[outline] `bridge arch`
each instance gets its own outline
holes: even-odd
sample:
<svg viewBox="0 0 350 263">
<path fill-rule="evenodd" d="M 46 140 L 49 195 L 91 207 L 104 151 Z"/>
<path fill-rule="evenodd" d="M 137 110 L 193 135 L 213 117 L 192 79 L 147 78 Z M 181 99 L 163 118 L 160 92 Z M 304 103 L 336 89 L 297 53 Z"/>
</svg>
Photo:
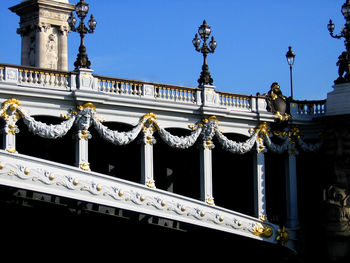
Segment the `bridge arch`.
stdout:
<svg viewBox="0 0 350 263">
<path fill-rule="evenodd" d="M 92 136 L 89 140 L 89 161 L 91 170 L 108 175 L 131 181 L 139 183 L 140 181 L 141 166 L 140 161 L 140 146 L 138 142 L 138 138 L 127 145 L 117 146 L 103 139 L 93 127 L 90 127 L 89 131 Z M 133 128 L 133 126 L 122 122 L 103 122 L 103 124 L 112 130 L 116 130 L 120 132 L 129 131 Z"/>
<path fill-rule="evenodd" d="M 70 165 L 74 165 L 75 146 L 73 137 L 74 129 L 69 130 L 67 134 L 61 138 L 53 139 L 48 139 L 40 137 L 36 135 L 29 131 L 22 118 L 20 118 L 16 124 L 20 132 L 16 136 L 16 150 L 20 153 L 44 159 L 64 164 Z M 50 116 L 46 115 L 38 115 L 34 116 L 35 120 L 48 124 L 58 124 L 62 122 L 64 118 Z"/>
<path fill-rule="evenodd" d="M 170 191 L 179 194 L 197 199 L 199 199 L 200 193 L 200 153 L 196 144 L 186 149 L 176 149 L 169 146 L 161 139 L 157 132 L 153 134 L 156 140 L 156 144 L 154 146 L 154 175 L 157 188 Z M 165 129 L 173 135 L 180 136 L 186 136 L 190 135 L 191 131 L 183 128 L 167 128 Z"/>
<path fill-rule="evenodd" d="M 253 153 L 249 152 L 245 154 L 233 154 L 223 149 L 216 137 L 214 137 L 214 143 L 215 147 L 212 151 L 213 191 L 214 201 L 216 205 L 240 212 L 254 216 L 254 186 L 253 179 L 254 181 Z M 225 135 L 228 139 L 240 142 L 246 141 L 249 137 L 236 133 L 225 133 Z"/>
</svg>

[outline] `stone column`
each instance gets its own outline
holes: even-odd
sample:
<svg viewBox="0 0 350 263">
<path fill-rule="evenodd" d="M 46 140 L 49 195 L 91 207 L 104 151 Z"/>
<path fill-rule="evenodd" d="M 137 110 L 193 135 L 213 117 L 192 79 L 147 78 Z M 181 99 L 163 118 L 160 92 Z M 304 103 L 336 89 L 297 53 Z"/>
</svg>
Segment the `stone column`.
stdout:
<svg viewBox="0 0 350 263">
<path fill-rule="evenodd" d="M 287 221 L 286 226 L 289 228 L 297 228 L 299 227 L 298 204 L 298 194 L 297 183 L 296 160 L 296 156 L 294 151 L 291 151 L 288 155 L 288 157 L 285 162 L 286 176 L 286 202 L 287 202 L 286 206 L 287 212 Z"/>
<path fill-rule="evenodd" d="M 154 125 L 153 120 L 151 117 L 150 119 L 146 121 L 143 127 L 143 138 L 141 141 L 141 183 L 151 188 L 156 188 L 154 178 L 153 152 L 153 146 L 156 142 L 156 141 L 153 136 L 153 133 L 155 129 Z"/>
<path fill-rule="evenodd" d="M 153 165 L 153 142 L 148 141 L 150 142 L 142 143 L 141 144 L 141 183 L 151 188 L 155 188 L 154 174 Z"/>
<path fill-rule="evenodd" d="M 46 30 L 48 29 L 48 25 L 43 24 L 45 23 L 39 23 L 41 24 L 37 25 L 35 39 L 36 39 L 35 48 L 35 61 L 34 65 L 37 67 L 42 68 L 46 67 L 45 48 Z"/>
<path fill-rule="evenodd" d="M 66 26 L 61 26 L 59 32 L 58 45 L 58 56 L 59 54 L 58 61 L 58 70 L 67 71 L 68 71 L 68 49 L 67 45 L 68 27 Z"/>
<path fill-rule="evenodd" d="M 200 149 L 200 199 L 208 204 L 213 205 L 214 205 L 213 191 L 212 182 L 212 149 L 214 148 L 214 144 L 211 141 L 207 140 L 209 141 L 204 141 L 203 145 Z"/>
<path fill-rule="evenodd" d="M 3 136 L 3 149 L 11 153 L 17 153 L 16 148 L 16 135 L 19 131 L 18 127 L 17 127 L 16 123 L 20 116 L 17 110 L 20 104 L 18 100 L 14 99 L 10 99 L 6 101 L 3 104 L 1 111 L 1 116 L 4 118 L 5 122 L 4 126 L 2 130 Z"/>
<path fill-rule="evenodd" d="M 79 130 L 76 135 L 76 162 L 76 166 L 83 170 L 88 171 L 90 171 L 90 166 L 88 160 L 88 141 L 91 137 L 91 136 L 88 130 L 84 129 L 85 130 Z"/>
<path fill-rule="evenodd" d="M 263 152 L 259 152 L 261 153 L 254 153 L 253 160 L 254 160 L 253 165 L 254 165 L 253 170 L 254 168 L 254 216 L 263 220 L 267 220 L 266 207 L 266 198 L 265 177 L 265 156 Z"/>
<path fill-rule="evenodd" d="M 91 103 L 86 103 L 77 107 L 78 111 L 77 119 L 76 124 L 78 131 L 75 136 L 76 144 L 76 166 L 86 171 L 90 171 L 90 167 L 88 159 L 88 140 L 92 138 L 91 134 L 88 130 L 92 123 L 92 119 L 96 111 L 95 106 Z"/>
</svg>

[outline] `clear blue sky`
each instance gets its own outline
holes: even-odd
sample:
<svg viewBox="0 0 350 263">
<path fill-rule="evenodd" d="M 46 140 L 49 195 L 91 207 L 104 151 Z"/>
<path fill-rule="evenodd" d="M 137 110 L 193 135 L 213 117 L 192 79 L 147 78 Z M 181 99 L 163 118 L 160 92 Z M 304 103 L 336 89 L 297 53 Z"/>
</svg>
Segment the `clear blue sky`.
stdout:
<svg viewBox="0 0 350 263">
<path fill-rule="evenodd" d="M 86 45 L 94 73 L 102 75 L 196 87 L 202 64 L 202 55 L 194 50 L 192 39 L 205 18 L 212 29 L 212 33 L 218 44 L 216 51 L 208 56 L 209 69 L 214 80 L 214 84 L 218 90 L 246 94 L 267 93 L 272 82 L 278 81 L 285 95 L 290 96 L 289 68 L 285 56 L 290 44 L 297 55 L 293 71 L 294 77 L 294 98 L 299 99 L 324 99 L 332 89 L 333 82 L 337 77 L 337 58 L 344 48 L 343 40 L 331 39 L 327 29 L 328 22 L 331 17 L 336 25 L 335 33 L 339 32 L 341 25 L 345 22 L 340 10 L 345 0 L 174 0 L 86 0 L 90 5 L 90 11 L 98 22 L 95 33 L 86 37 Z M 7 8 L 18 4 L 21 0 L 1 0 L 0 33 L 2 37 L 0 52 L 0 63 L 20 64 L 20 36 L 16 34 L 19 18 Z M 73 70 L 79 43 L 78 33 L 71 33 L 69 37 L 69 70 Z M 74 4 L 79 0 L 69 0 Z"/>
</svg>

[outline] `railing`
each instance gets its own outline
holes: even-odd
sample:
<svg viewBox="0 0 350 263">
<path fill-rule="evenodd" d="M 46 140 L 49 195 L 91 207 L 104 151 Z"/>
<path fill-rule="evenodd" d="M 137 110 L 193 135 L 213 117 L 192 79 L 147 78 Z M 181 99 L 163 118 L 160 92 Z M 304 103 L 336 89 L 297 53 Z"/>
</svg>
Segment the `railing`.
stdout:
<svg viewBox="0 0 350 263">
<path fill-rule="evenodd" d="M 69 72 L 60 71 L 23 66 L 14 65 L 6 64 L 0 64 L 0 81 L 7 80 L 11 82 L 17 82 L 20 84 L 30 85 L 42 87 L 51 87 L 68 89 L 70 84 L 69 82 L 71 73 Z"/>
<path fill-rule="evenodd" d="M 75 89 L 83 89 L 83 79 L 88 75 L 89 90 L 105 93 L 115 96 L 135 97 L 154 100 L 160 102 L 167 102 L 191 105 L 209 105 L 215 107 L 219 107 L 234 111 L 266 112 L 265 98 L 260 96 L 252 96 L 219 91 L 215 90 L 209 91 L 203 89 L 173 85 L 125 79 L 102 76 L 84 72 L 68 72 L 6 64 L 0 64 L 0 81 L 15 83 L 26 86 L 37 87 L 47 87 L 57 89 L 61 89 L 69 91 Z M 293 101 L 291 104 L 291 113 L 295 119 L 309 119 L 315 117 L 324 115 L 326 112 L 326 100 L 314 100 L 312 101 Z M 206 100 L 210 100 L 209 104 L 206 104 Z"/>
<path fill-rule="evenodd" d="M 4 80 L 4 71 L 5 67 L 1 65 L 0 66 L 0 81 Z"/>
<path fill-rule="evenodd" d="M 122 95 L 141 96 L 142 94 L 142 88 L 143 84 L 140 82 L 132 80 L 121 79 L 115 78 L 96 76 L 98 79 L 98 89 L 100 92 L 104 92 L 113 94 Z"/>
<path fill-rule="evenodd" d="M 40 70 L 41 71 L 20 68 L 18 69 L 19 73 L 19 83 L 22 83 L 38 85 L 55 87 L 62 88 L 68 88 L 70 75 L 68 73 L 56 72 L 56 73 L 48 71 Z"/>
<path fill-rule="evenodd" d="M 241 109 L 251 109 L 252 104 L 251 101 L 252 96 L 247 96 L 245 95 L 232 93 L 226 92 L 218 92 L 219 96 L 219 103 L 221 106 L 230 107 Z"/>
<path fill-rule="evenodd" d="M 197 89 L 193 88 L 177 86 L 172 86 L 160 84 L 157 84 L 154 86 L 155 90 L 155 98 L 171 101 L 177 101 L 187 103 L 196 103 L 197 101 Z"/>
<path fill-rule="evenodd" d="M 156 99 L 176 102 L 191 103 L 197 103 L 196 95 L 197 89 L 188 87 L 179 86 L 140 81 L 106 77 L 95 75 L 98 79 L 98 83 L 99 91 L 121 95 L 142 96 L 154 97 Z"/>
<path fill-rule="evenodd" d="M 296 115 L 296 117 L 309 118 L 315 117 L 322 116 L 326 114 L 326 100 L 311 100 L 309 101 L 306 100 L 302 101 L 293 101 L 291 105 L 292 105 L 292 114 Z"/>
</svg>

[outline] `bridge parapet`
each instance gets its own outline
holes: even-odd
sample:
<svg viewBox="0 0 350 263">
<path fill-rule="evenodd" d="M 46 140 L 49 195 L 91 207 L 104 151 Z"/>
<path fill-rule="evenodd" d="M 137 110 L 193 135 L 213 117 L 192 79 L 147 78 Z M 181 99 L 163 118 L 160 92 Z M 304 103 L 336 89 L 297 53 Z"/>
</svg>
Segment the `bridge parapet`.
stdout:
<svg viewBox="0 0 350 263">
<path fill-rule="evenodd" d="M 311 120 L 314 118 L 325 116 L 325 115 L 327 111 L 326 104 L 326 100 L 307 100 L 299 101 L 294 101 L 290 102 L 291 114 L 293 117 L 293 119 L 300 120 Z"/>
<path fill-rule="evenodd" d="M 266 97 L 258 95 L 248 95 L 219 91 L 213 86 L 206 85 L 201 88 L 197 88 L 166 84 L 103 76 L 92 74 L 92 70 L 85 70 L 83 69 L 79 72 L 68 72 L 5 64 L 0 64 L 0 82 L 7 83 L 25 88 L 30 87 L 70 92 L 83 90 L 92 93 L 104 94 L 116 98 L 121 98 L 136 99 L 139 101 L 151 101 L 158 105 L 168 107 L 170 103 L 181 108 L 185 105 L 191 106 L 192 111 L 197 110 L 205 114 L 205 109 L 211 108 L 210 115 L 214 114 L 213 110 L 225 115 L 231 112 L 236 112 L 241 115 L 245 113 L 252 117 L 252 112 L 255 116 L 255 119 L 260 119 L 266 121 L 274 121 L 275 117 L 266 108 Z M 290 104 L 292 119 L 301 121 L 310 120 L 316 117 L 324 116 L 326 112 L 326 100 L 307 100 L 303 101 L 292 101 Z"/>
</svg>

